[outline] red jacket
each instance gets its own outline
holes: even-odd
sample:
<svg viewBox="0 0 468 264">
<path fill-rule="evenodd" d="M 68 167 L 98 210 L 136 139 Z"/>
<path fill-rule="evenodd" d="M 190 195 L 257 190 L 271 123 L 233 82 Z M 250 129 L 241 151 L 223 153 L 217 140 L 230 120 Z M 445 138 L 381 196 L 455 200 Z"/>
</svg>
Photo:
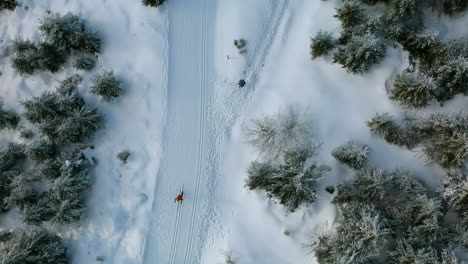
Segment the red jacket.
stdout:
<svg viewBox="0 0 468 264">
<path fill-rule="evenodd" d="M 179 194 L 175 199 L 176 202 L 184 200 L 183 199 L 183 198 L 182 194 Z"/>
</svg>

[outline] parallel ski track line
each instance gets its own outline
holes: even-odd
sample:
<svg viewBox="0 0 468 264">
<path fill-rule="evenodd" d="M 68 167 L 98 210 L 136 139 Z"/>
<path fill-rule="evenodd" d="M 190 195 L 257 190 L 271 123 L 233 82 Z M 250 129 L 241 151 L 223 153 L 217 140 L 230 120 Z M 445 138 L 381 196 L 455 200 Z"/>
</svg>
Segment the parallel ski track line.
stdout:
<svg viewBox="0 0 468 264">
<path fill-rule="evenodd" d="M 175 246 L 178 239 L 178 235 L 176 239 L 176 235 L 179 234 L 180 219 L 181 211 L 181 206 L 179 203 L 177 210 L 176 216 L 175 225 L 173 229 L 171 243 L 169 258 L 169 263 L 173 263 L 175 258 Z"/>
<path fill-rule="evenodd" d="M 206 76 L 206 36 L 207 28 L 206 5 L 206 0 L 202 0 L 202 33 L 201 31 L 202 39 L 202 45 L 201 49 L 202 61 L 202 70 L 200 84 L 201 89 L 200 118 L 199 149 L 197 163 L 197 168 L 195 188 L 193 203 L 190 222 L 190 232 L 188 238 L 188 242 L 184 259 L 184 263 L 189 263 L 189 258 L 192 252 L 192 248 L 194 231 L 194 224 L 196 215 L 196 211 L 198 211 L 199 199 L 201 176 L 202 172 L 204 168 L 204 159 L 206 124 L 206 106 L 205 108 L 206 100 L 206 91 L 207 87 Z"/>
</svg>

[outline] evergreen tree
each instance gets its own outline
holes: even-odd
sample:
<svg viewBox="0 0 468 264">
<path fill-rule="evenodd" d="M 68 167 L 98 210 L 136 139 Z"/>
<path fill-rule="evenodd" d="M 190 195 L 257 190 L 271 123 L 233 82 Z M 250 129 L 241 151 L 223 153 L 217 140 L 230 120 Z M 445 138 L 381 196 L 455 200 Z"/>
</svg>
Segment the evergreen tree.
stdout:
<svg viewBox="0 0 468 264">
<path fill-rule="evenodd" d="M 54 212 L 56 209 L 56 205 L 49 199 L 47 195 L 39 195 L 36 202 L 34 203 L 25 204 L 20 210 L 21 217 L 24 222 L 30 225 L 39 225 L 44 222 L 49 221 L 54 217 Z"/>
<path fill-rule="evenodd" d="M 77 69 L 80 70 L 91 70 L 95 65 L 95 57 L 89 54 L 79 54 L 75 59 L 73 66 Z"/>
<path fill-rule="evenodd" d="M 47 122 L 40 125 L 40 129 L 47 131 L 55 126 L 55 139 L 57 142 L 70 143 L 77 143 L 82 142 L 88 139 L 95 133 L 97 129 L 101 127 L 100 121 L 100 117 L 98 113 L 96 108 L 89 106 L 84 106 L 83 108 L 77 109 L 70 113 L 70 117 L 62 121 L 62 123 L 58 125 L 54 122 Z"/>
<path fill-rule="evenodd" d="M 456 209 L 464 220 L 464 221 L 468 221 L 468 178 L 467 174 L 460 171 L 451 171 L 444 179 L 444 187 L 442 193 L 444 199 L 452 208 Z"/>
<path fill-rule="evenodd" d="M 409 243 L 403 240 L 404 241 L 398 241 L 397 247 L 395 251 L 390 252 L 390 263 L 394 264 L 409 263 L 415 263 L 413 264 L 422 263 L 434 263 L 434 264 L 438 263 L 437 252 L 434 248 L 429 247 L 429 248 L 414 249 Z"/>
<path fill-rule="evenodd" d="M 35 67 L 40 70 L 47 71 L 54 73 L 58 71 L 61 65 L 63 65 L 66 59 L 65 53 L 53 44 L 46 43 L 45 41 L 41 43 L 37 44 L 37 57 L 34 63 Z"/>
<path fill-rule="evenodd" d="M 358 143 L 353 141 L 350 141 L 338 147 L 333 150 L 331 154 L 336 159 L 347 166 L 353 169 L 361 169 L 366 165 L 368 152 L 368 146 L 363 144 Z"/>
<path fill-rule="evenodd" d="M 143 5 L 148 6 L 156 7 L 164 3 L 166 1 L 164 0 L 142 0 Z"/>
<path fill-rule="evenodd" d="M 38 176 L 43 180 L 53 180 L 59 177 L 61 174 L 60 167 L 61 169 L 62 163 L 57 159 L 48 159 L 43 161 L 36 165 L 35 169 Z"/>
<path fill-rule="evenodd" d="M 390 99 L 398 101 L 405 107 L 410 108 L 418 108 L 425 107 L 428 103 L 433 97 L 434 93 L 437 88 L 436 84 L 432 78 L 422 74 L 416 76 L 410 73 L 404 73 L 397 76 L 393 83 L 393 88 L 390 94 Z"/>
<path fill-rule="evenodd" d="M 352 180 L 338 185 L 338 193 L 333 200 L 333 203 L 344 204 L 353 202 L 357 202 L 367 204 L 375 203 L 383 198 L 384 194 L 385 180 L 383 171 L 379 169 L 371 168 L 365 168 L 360 170 L 356 171 L 355 176 Z"/>
<path fill-rule="evenodd" d="M 20 119 L 17 115 L 12 112 L 4 110 L 3 106 L 3 102 L 0 101 L 0 129 L 4 129 L 6 128 L 11 129 L 15 129 L 17 126 L 20 120 Z"/>
<path fill-rule="evenodd" d="M 122 151 L 117 154 L 117 158 L 124 164 L 126 164 L 128 159 L 130 155 L 130 151 L 129 153 L 126 149 L 125 151 Z"/>
<path fill-rule="evenodd" d="M 123 91 L 120 84 L 120 81 L 116 79 L 115 74 L 111 71 L 106 71 L 96 75 L 90 88 L 90 92 L 96 95 L 101 97 L 101 101 L 105 102 L 109 102 L 114 98 L 118 97 L 123 94 Z"/>
<path fill-rule="evenodd" d="M 294 212 L 301 204 L 310 204 L 314 202 L 316 198 L 316 193 L 315 189 L 323 175 L 329 168 L 320 164 L 314 160 L 317 149 L 314 148 L 310 149 L 297 149 L 284 152 L 284 163 L 277 165 L 272 165 L 267 163 L 257 162 L 253 162 L 250 167 L 248 172 L 249 176 L 246 185 L 250 190 L 259 189 L 265 190 L 270 198 L 273 198 L 286 207 L 289 212 Z"/>
<path fill-rule="evenodd" d="M 398 125 L 391 115 L 387 113 L 378 114 L 369 121 L 368 120 L 367 125 L 370 129 L 371 133 L 377 136 L 382 137 L 389 143 L 404 146 L 412 147 L 413 143 L 408 140 L 405 130 Z"/>
<path fill-rule="evenodd" d="M 368 263 L 378 256 L 385 245 L 390 232 L 387 226 L 387 220 L 380 215 L 374 208 L 367 206 L 362 206 L 359 208 L 352 206 L 342 206 L 342 220 L 337 227 L 337 240 L 336 244 L 337 248 L 337 252 L 344 255 L 345 258 L 351 261 L 346 263 Z M 344 262 L 335 262 L 339 264 Z"/>
<path fill-rule="evenodd" d="M 0 11 L 5 10 L 14 10 L 18 4 L 19 3 L 15 1 L 17 0 L 0 0 Z"/>
<path fill-rule="evenodd" d="M 58 14 L 51 14 L 44 17 L 40 22 L 39 29 L 46 41 L 68 52 L 72 50 L 94 53 L 99 52 L 101 47 L 101 40 L 96 32 L 87 29 L 84 20 L 71 13 L 68 13 L 62 16 Z"/>
<path fill-rule="evenodd" d="M 311 57 L 312 59 L 316 59 L 317 57 L 324 56 L 328 55 L 330 51 L 334 49 L 336 45 L 336 42 L 331 33 L 319 31 L 314 38 L 311 39 L 310 50 Z"/>
<path fill-rule="evenodd" d="M 39 139 L 34 141 L 27 146 L 26 151 L 27 156 L 31 159 L 37 162 L 40 162 L 45 160 L 52 159 L 55 157 L 56 153 L 56 147 L 53 143 L 43 139 Z"/>
<path fill-rule="evenodd" d="M 341 23 L 343 28 L 346 29 L 353 27 L 359 24 L 364 21 L 364 15 L 363 11 L 357 4 L 353 3 L 346 3 L 340 8 L 336 8 L 337 14 L 333 16 L 337 18 L 341 21 Z"/>
<path fill-rule="evenodd" d="M 15 40 L 12 45 L 13 50 L 15 52 L 11 60 L 13 68 L 21 75 L 26 74 L 32 74 L 37 67 L 37 61 L 39 56 L 38 51 L 36 46 L 33 42 L 26 40 L 27 41 L 21 40 Z"/>
<path fill-rule="evenodd" d="M 16 207 L 19 208 L 23 208 L 27 204 L 35 203 L 37 200 L 37 194 L 34 189 L 32 184 L 32 180 L 27 177 L 23 175 L 18 175 L 11 180 L 10 187 L 10 192 L 8 198 L 5 200 L 10 208 Z"/>
<path fill-rule="evenodd" d="M 418 16 L 420 11 L 420 9 L 418 9 L 418 1 L 416 0 L 395 0 L 391 1 L 391 14 L 397 19 L 403 20 L 404 19 L 408 19 L 414 16 Z"/>
<path fill-rule="evenodd" d="M 0 263 L 11 264 L 48 264 L 52 263 L 57 264 L 67 264 L 67 260 L 66 247 L 64 246 L 60 237 L 50 233 L 43 229 L 35 228 L 28 228 L 23 230 L 16 236 L 10 240 L 4 243 L 3 247 L 0 247 Z"/>
<path fill-rule="evenodd" d="M 357 35 L 351 37 L 347 44 L 344 46 L 339 47 L 338 52 L 334 56 L 334 62 L 341 64 L 345 68 L 350 72 L 354 74 L 362 74 L 368 71 L 373 66 L 380 63 L 384 59 L 386 51 L 386 47 L 375 35 L 371 34 L 366 34 L 361 36 Z"/>
<path fill-rule="evenodd" d="M 462 93 L 466 93 L 468 90 L 468 59 L 461 56 L 460 57 L 446 62 L 444 64 L 437 67 L 433 70 L 432 74 L 435 78 L 439 84 L 439 88 L 436 92 L 435 96 L 437 100 L 442 102 L 453 98 L 457 94 Z"/>
</svg>

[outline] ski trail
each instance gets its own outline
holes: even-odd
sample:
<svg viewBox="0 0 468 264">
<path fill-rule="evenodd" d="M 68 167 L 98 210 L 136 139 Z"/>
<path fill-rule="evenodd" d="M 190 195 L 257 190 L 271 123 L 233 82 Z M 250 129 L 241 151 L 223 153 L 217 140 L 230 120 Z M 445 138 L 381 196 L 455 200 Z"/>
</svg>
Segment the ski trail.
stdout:
<svg viewBox="0 0 468 264">
<path fill-rule="evenodd" d="M 208 82 L 207 74 L 212 68 L 212 59 L 208 53 L 210 46 L 213 41 L 212 30 L 217 0 L 194 0 L 190 1 L 171 1 L 167 3 L 169 21 L 168 42 L 168 79 L 166 105 L 166 119 L 163 135 L 163 154 L 154 193 L 152 222 L 148 230 L 140 263 L 146 264 L 153 263 L 198 263 L 201 255 L 199 244 L 203 244 L 205 235 L 201 228 L 204 216 L 209 208 L 205 207 L 208 197 L 206 187 L 211 178 L 215 176 L 208 169 L 210 163 L 207 145 L 210 140 L 206 132 L 211 130 L 207 103 L 211 101 L 213 93 L 213 86 Z M 183 203 L 178 210 L 173 200 L 181 185 L 185 186 Z"/>
<path fill-rule="evenodd" d="M 214 202 L 215 187 L 225 131 L 229 129 L 237 117 L 243 112 L 252 93 L 255 80 L 261 69 L 282 19 L 287 4 L 286 0 L 272 0 L 271 25 L 261 36 L 259 44 L 251 51 L 255 54 L 248 58 L 250 64 L 246 71 L 246 78 L 249 82 L 245 89 L 236 89 L 232 86 L 217 87 L 215 79 L 212 54 L 214 35 L 214 28 L 217 0 L 168 1 L 168 42 L 166 111 L 162 144 L 163 154 L 155 188 L 153 204 L 153 214 L 139 262 L 143 264 L 156 263 L 200 263 L 201 253 L 207 242 L 215 234 L 208 234 L 217 228 L 209 228 L 216 223 L 216 213 Z M 178 209 L 173 200 L 181 185 L 185 185 L 184 203 Z"/>
</svg>

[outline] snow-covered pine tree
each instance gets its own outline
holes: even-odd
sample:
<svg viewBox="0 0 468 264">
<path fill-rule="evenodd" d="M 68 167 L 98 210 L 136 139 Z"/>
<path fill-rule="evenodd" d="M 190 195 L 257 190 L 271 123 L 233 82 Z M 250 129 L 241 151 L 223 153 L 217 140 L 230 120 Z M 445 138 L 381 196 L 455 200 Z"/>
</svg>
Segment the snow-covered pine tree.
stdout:
<svg viewBox="0 0 468 264">
<path fill-rule="evenodd" d="M 62 165 L 61 161 L 58 159 L 48 159 L 43 161 L 36 165 L 35 170 L 38 177 L 43 180 L 53 180 L 57 178 L 61 175 L 61 173 L 60 169 Z"/>
<path fill-rule="evenodd" d="M 126 164 L 128 159 L 130 155 L 130 152 L 126 150 L 122 151 L 117 154 L 117 158 L 124 164 Z"/>
<path fill-rule="evenodd" d="M 27 74 L 33 74 L 34 70 L 38 68 L 37 63 L 36 63 L 39 56 L 38 51 L 36 46 L 33 42 L 26 40 L 20 40 L 18 39 L 12 42 L 12 47 L 14 51 L 14 54 L 11 59 L 12 66 L 20 75 Z"/>
<path fill-rule="evenodd" d="M 34 203 L 37 201 L 38 195 L 34 189 L 32 183 L 32 179 L 24 175 L 18 175 L 11 180 L 10 187 L 10 192 L 8 197 L 6 200 L 10 208 L 16 207 L 17 208 L 23 208 L 25 205 Z"/>
<path fill-rule="evenodd" d="M 272 115 L 267 115 L 250 121 L 250 122 L 243 126 L 245 136 L 247 137 L 247 141 L 258 151 L 261 157 L 270 160 L 276 160 L 283 155 L 284 152 L 291 149 L 296 149 L 302 146 L 309 145 L 311 140 L 311 132 L 310 125 L 307 119 L 307 113 L 296 108 L 289 108 L 289 109 L 278 112 Z"/>
<path fill-rule="evenodd" d="M 108 102 L 115 98 L 119 97 L 123 94 L 123 90 L 121 87 L 120 81 L 118 80 L 112 71 L 104 71 L 104 72 L 97 74 L 93 80 L 90 90 L 90 92 L 100 97 L 102 102 Z"/>
<path fill-rule="evenodd" d="M 68 13 L 62 16 L 58 14 L 50 14 L 45 16 L 40 22 L 39 29 L 46 41 L 68 52 L 72 50 L 87 52 L 92 54 L 100 51 L 101 45 L 101 40 L 96 32 L 91 31 L 87 28 L 83 19 L 71 13 Z"/>
<path fill-rule="evenodd" d="M 413 74 L 408 72 L 404 72 L 406 73 L 399 74 L 395 79 L 393 83 L 393 88 L 390 93 L 390 99 L 395 100 L 401 103 L 404 107 L 411 108 L 418 108 L 425 107 L 432 98 L 437 88 L 437 83 L 430 77 L 422 73 L 418 75 Z"/>
<path fill-rule="evenodd" d="M 0 129 L 15 129 L 17 126 L 20 120 L 19 115 L 18 117 L 15 113 L 8 111 L 6 111 L 3 106 L 3 102 L 1 100 L 0 103 Z"/>
<path fill-rule="evenodd" d="M 76 69 L 81 70 L 86 70 L 86 71 L 90 70 L 95 66 L 95 62 L 96 62 L 95 56 L 89 54 L 83 53 L 81 54 L 80 54 L 76 57 L 73 65 Z"/>
<path fill-rule="evenodd" d="M 431 247 L 415 249 L 411 244 L 404 240 L 399 240 L 396 249 L 390 252 L 389 257 L 389 263 L 393 264 L 410 263 L 438 263 L 437 250 Z"/>
<path fill-rule="evenodd" d="M 7 200 L 10 194 L 12 188 L 11 184 L 14 178 L 22 174 L 22 164 L 25 157 L 24 150 L 24 146 L 16 144 L 11 144 L 5 149 L 0 152 L 0 213 L 6 211 L 10 208 Z"/>
<path fill-rule="evenodd" d="M 445 63 L 434 68 L 431 74 L 432 74 L 438 83 L 439 87 L 435 94 L 436 99 L 441 102 L 452 99 L 456 94 L 462 93 L 466 93 L 468 90 L 468 58 L 461 56 L 455 59 L 447 61 Z"/>
<path fill-rule="evenodd" d="M 359 169 L 363 168 L 366 164 L 369 150 L 368 146 L 354 141 L 350 141 L 334 149 L 331 154 L 336 159 L 345 165 L 353 169 Z"/>
<path fill-rule="evenodd" d="M 435 10 L 440 13 L 444 13 L 450 15 L 455 14 L 453 13 L 464 11 L 468 4 L 468 1 L 464 0 L 428 0 L 427 3 L 433 10 Z"/>
<path fill-rule="evenodd" d="M 0 11 L 5 10 L 14 10 L 18 4 L 19 3 L 15 0 L 0 0 Z"/>
<path fill-rule="evenodd" d="M 49 159 L 53 159 L 56 155 L 56 145 L 53 143 L 45 139 L 39 139 L 34 141 L 27 145 L 26 149 L 26 153 L 28 157 L 34 161 L 39 162 L 44 161 Z"/>
<path fill-rule="evenodd" d="M 371 120 L 366 122 L 368 127 L 369 127 L 372 134 L 377 136 L 382 137 L 389 143 L 407 147 L 412 148 L 414 143 L 408 139 L 406 131 L 398 125 L 391 115 L 387 113 L 382 114 L 376 114 Z"/>
<path fill-rule="evenodd" d="M 17 264 L 43 264 L 47 263 L 62 264 L 68 263 L 67 256 L 67 250 L 59 236 L 50 233 L 44 229 L 27 227 L 29 228 L 20 231 L 18 235 L 15 236 L 7 242 L 3 243 L 3 247 L 0 247 L 0 263 Z"/>
<path fill-rule="evenodd" d="M 71 115 L 59 124 L 54 123 L 54 122 L 41 124 L 39 128 L 44 131 L 47 131 L 55 125 L 55 134 L 53 139 L 57 142 L 66 143 L 78 143 L 83 142 L 89 139 L 101 126 L 101 120 L 100 116 L 97 112 L 96 108 L 86 105 L 79 109 L 75 109 L 73 112 L 69 113 Z"/>
<path fill-rule="evenodd" d="M 334 262 L 337 263 L 372 263 L 380 254 L 385 245 L 388 238 L 391 232 L 387 224 L 387 220 L 378 213 L 372 206 L 364 205 L 358 207 L 356 206 L 346 205 L 348 206 L 341 206 L 342 219 L 340 221 L 337 227 L 337 238 L 336 245 L 341 259 L 346 258 L 351 262 Z"/>
<path fill-rule="evenodd" d="M 164 0 L 142 0 L 143 5 L 148 6 L 156 7 L 164 3 L 166 1 Z"/>
<path fill-rule="evenodd" d="M 46 42 L 42 42 L 37 44 L 37 57 L 34 63 L 35 67 L 40 70 L 47 71 L 54 73 L 57 72 L 64 63 L 66 59 L 66 54 L 60 49 L 53 44 L 51 44 Z"/>
<path fill-rule="evenodd" d="M 278 165 L 272 165 L 268 163 L 254 161 L 251 165 L 248 172 L 249 175 L 245 185 L 251 190 L 258 189 L 265 190 L 269 197 L 273 198 L 286 207 L 289 212 L 294 212 L 300 205 L 313 203 L 316 199 L 316 188 L 320 180 L 325 172 L 329 171 L 329 168 L 318 163 L 315 159 L 317 147 L 307 149 L 297 149 L 285 151 L 284 156 L 284 162 Z"/>
<path fill-rule="evenodd" d="M 369 204 L 376 203 L 381 200 L 384 196 L 385 179 L 384 175 L 384 171 L 374 168 L 365 168 L 360 170 L 356 171 L 355 175 L 353 179 L 342 184 L 339 184 L 337 188 L 338 193 L 333 200 L 333 203 L 340 204 L 345 204 L 353 202 L 357 202 L 365 204 Z"/>
<path fill-rule="evenodd" d="M 415 16 L 418 16 L 420 11 L 422 11 L 418 7 L 418 0 L 392 0 L 390 5 L 391 11 L 391 15 L 397 19 L 401 20 L 406 19 L 408 19 Z"/>
<path fill-rule="evenodd" d="M 378 37 L 373 34 L 367 34 L 363 35 L 355 35 L 351 37 L 345 46 L 340 46 L 337 52 L 334 56 L 334 62 L 340 64 L 350 72 L 354 74 L 362 74 L 370 70 L 371 67 L 380 63 L 384 59 L 386 51 L 386 47 Z"/>
<path fill-rule="evenodd" d="M 341 7 L 336 9 L 337 13 L 333 16 L 340 20 L 343 28 L 346 29 L 353 27 L 364 21 L 365 16 L 362 9 L 355 3 L 351 2 L 351 3 L 347 2 Z"/>
<path fill-rule="evenodd" d="M 468 222 L 468 178 L 467 174 L 462 171 L 459 170 L 455 171 L 451 171 L 444 178 L 444 187 L 442 191 L 442 196 L 449 206 L 453 208 L 458 212 L 465 222 Z"/>
<path fill-rule="evenodd" d="M 47 195 L 41 194 L 35 203 L 26 204 L 21 208 L 19 212 L 22 220 L 26 223 L 30 225 L 39 225 L 44 222 L 50 221 L 54 216 L 54 212 L 56 209 L 56 205 L 49 199 Z"/>
<path fill-rule="evenodd" d="M 331 33 L 327 32 L 319 31 L 315 36 L 315 37 L 311 39 L 310 50 L 310 54 L 312 59 L 316 59 L 317 57 L 329 55 L 330 51 L 334 49 L 336 45 L 336 41 L 333 37 Z"/>
<path fill-rule="evenodd" d="M 425 138 L 426 142 L 424 150 L 431 162 L 435 162 L 444 168 L 460 168 L 467 159 L 468 157 L 468 140 L 467 136 L 468 130 L 468 115 L 461 113 L 443 114 L 445 113 L 434 113 L 420 122 L 414 127 L 414 131 L 420 135 L 420 137 Z"/>
</svg>

